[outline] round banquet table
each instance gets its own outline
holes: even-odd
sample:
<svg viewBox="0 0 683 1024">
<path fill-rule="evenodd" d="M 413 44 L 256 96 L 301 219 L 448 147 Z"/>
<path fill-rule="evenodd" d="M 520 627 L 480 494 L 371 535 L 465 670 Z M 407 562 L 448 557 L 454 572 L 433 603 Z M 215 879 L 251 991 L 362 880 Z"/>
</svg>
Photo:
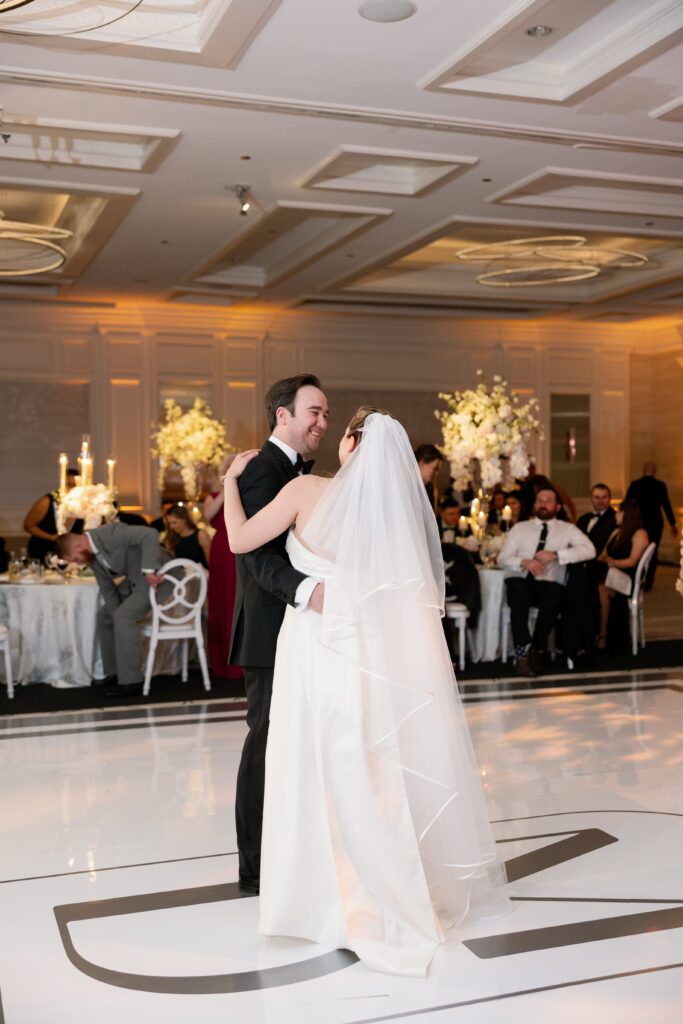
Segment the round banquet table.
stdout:
<svg viewBox="0 0 683 1024">
<path fill-rule="evenodd" d="M 101 600 L 96 580 L 87 577 L 71 581 L 16 583 L 0 582 L 0 622 L 8 627 L 14 685 L 41 682 L 64 688 L 90 685 L 92 680 L 104 677 L 100 648 L 96 633 L 96 616 Z M 179 642 L 166 642 L 158 645 L 154 666 L 154 674 L 180 672 Z M 144 666 L 147 650 L 147 638 L 142 638 L 141 658 Z"/>
<path fill-rule="evenodd" d="M 499 656 L 500 642 L 501 612 L 505 596 L 505 582 L 506 574 L 502 569 L 478 567 L 480 582 L 482 606 L 476 630 L 468 630 L 469 651 L 472 662 L 493 661 Z"/>
</svg>

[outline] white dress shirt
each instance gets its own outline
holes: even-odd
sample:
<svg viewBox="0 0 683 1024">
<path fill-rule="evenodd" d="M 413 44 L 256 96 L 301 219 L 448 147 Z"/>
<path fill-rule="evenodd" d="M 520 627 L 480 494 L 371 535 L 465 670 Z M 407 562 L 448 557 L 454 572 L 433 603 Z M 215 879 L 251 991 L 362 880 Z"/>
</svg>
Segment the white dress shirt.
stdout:
<svg viewBox="0 0 683 1024">
<path fill-rule="evenodd" d="M 311 577 L 307 577 L 301 582 L 297 588 L 294 599 L 294 608 L 298 611 L 302 611 L 307 608 L 312 594 L 319 581 Z M 283 441 L 271 434 L 269 441 L 281 449 L 294 466 L 296 463 L 298 453 Z"/>
<path fill-rule="evenodd" d="M 521 561 L 533 559 L 537 550 L 543 525 L 549 526 L 544 550 L 557 553 L 557 559 L 547 564 L 543 572 L 537 579 L 543 582 L 565 583 L 567 565 L 596 558 L 596 550 L 589 538 L 573 524 L 553 518 L 545 523 L 537 517 L 530 520 L 515 524 L 506 536 L 505 542 L 497 560 L 498 566 L 510 572 L 525 574 Z"/>
</svg>

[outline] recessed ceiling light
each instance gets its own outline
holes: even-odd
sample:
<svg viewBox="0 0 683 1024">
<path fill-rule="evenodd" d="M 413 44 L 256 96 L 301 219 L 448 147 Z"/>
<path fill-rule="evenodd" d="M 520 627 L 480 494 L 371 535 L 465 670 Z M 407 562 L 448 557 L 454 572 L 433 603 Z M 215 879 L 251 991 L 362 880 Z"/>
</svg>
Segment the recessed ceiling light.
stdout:
<svg viewBox="0 0 683 1024">
<path fill-rule="evenodd" d="M 546 25 L 537 25 L 531 27 L 526 30 L 526 34 L 534 38 L 539 38 L 549 36 L 553 31 L 553 27 Z"/>
<path fill-rule="evenodd" d="M 404 20 L 414 15 L 417 10 L 417 5 L 409 0 L 365 0 L 358 8 L 359 15 L 367 20 L 385 23 Z"/>
</svg>

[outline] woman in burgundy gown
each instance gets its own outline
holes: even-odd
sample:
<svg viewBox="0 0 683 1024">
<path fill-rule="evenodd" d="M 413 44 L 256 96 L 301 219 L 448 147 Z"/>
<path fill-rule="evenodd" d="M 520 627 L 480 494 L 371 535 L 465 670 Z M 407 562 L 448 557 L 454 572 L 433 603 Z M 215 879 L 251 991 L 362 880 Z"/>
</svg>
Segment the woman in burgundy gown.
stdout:
<svg viewBox="0 0 683 1024">
<path fill-rule="evenodd" d="M 211 493 L 204 503 L 204 518 L 216 531 L 211 543 L 209 562 L 208 601 L 208 656 L 212 676 L 223 678 L 242 679 L 242 669 L 238 666 L 228 664 L 236 586 L 236 568 L 235 557 L 229 547 L 223 507 L 224 494 L 223 490 Z M 225 472 L 225 466 L 220 472 Z"/>
</svg>

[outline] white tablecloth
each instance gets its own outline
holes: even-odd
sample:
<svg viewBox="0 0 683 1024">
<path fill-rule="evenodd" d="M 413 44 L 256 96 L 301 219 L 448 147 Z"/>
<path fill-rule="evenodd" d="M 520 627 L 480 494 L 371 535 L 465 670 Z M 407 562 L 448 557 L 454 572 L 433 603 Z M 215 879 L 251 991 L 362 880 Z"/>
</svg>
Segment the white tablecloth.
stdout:
<svg viewBox="0 0 683 1024">
<path fill-rule="evenodd" d="M 73 687 L 90 685 L 92 679 L 104 677 L 100 650 L 96 634 L 96 614 L 101 600 L 96 580 L 86 578 L 76 582 L 0 584 L 0 623 L 8 626 L 14 683 L 45 682 L 57 687 Z M 159 645 L 155 659 L 154 674 L 179 672 L 179 644 L 166 642 Z M 143 665 L 148 646 L 145 640 L 142 651 Z"/>
<path fill-rule="evenodd" d="M 507 574 L 499 569 L 479 568 L 482 604 L 482 608 L 476 629 L 468 631 L 469 650 L 470 658 L 474 662 L 495 660 L 499 656 L 500 642 L 501 611 L 505 599 L 505 590 L 504 581 Z"/>
</svg>

